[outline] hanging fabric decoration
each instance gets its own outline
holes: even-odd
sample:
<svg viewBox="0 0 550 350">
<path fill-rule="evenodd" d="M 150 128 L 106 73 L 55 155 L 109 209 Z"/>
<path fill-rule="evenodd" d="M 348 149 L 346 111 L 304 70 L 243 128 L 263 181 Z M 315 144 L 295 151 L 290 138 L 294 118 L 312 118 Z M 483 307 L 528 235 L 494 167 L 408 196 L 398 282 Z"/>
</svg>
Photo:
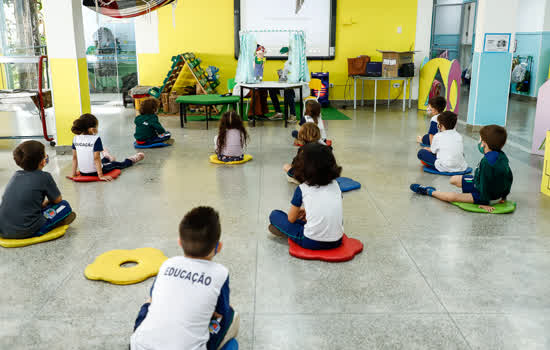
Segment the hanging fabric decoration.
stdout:
<svg viewBox="0 0 550 350">
<path fill-rule="evenodd" d="M 308 69 L 306 50 L 305 33 L 302 31 L 290 32 L 289 39 L 289 58 L 288 58 L 290 70 L 288 77 L 288 82 L 292 83 L 305 82 L 309 82 L 310 80 L 309 67 Z"/>
<path fill-rule="evenodd" d="M 177 0 L 83 0 L 83 5 L 100 14 L 115 18 L 127 18 L 140 16 L 176 1 Z"/>
<path fill-rule="evenodd" d="M 249 32 L 240 32 L 240 50 L 236 75 L 235 80 L 236 83 L 251 83 L 255 82 L 254 69 L 255 52 L 257 47 L 256 34 Z"/>
</svg>

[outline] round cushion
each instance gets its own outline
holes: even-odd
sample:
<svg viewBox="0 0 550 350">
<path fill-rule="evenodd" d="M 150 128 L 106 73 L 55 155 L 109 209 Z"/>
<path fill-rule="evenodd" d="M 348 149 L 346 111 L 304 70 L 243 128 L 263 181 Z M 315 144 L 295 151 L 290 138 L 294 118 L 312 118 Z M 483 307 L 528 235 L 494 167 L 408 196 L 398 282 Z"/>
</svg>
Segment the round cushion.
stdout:
<svg viewBox="0 0 550 350">
<path fill-rule="evenodd" d="M 74 177 L 68 176 L 66 177 L 69 179 L 76 182 L 94 182 L 101 181 L 98 176 L 89 176 L 79 175 Z M 120 176 L 122 170 L 116 169 L 113 170 L 107 173 L 104 173 L 104 176 L 110 176 L 114 179 L 115 179 Z"/>
<path fill-rule="evenodd" d="M 93 263 L 87 266 L 84 272 L 87 279 L 94 280 L 101 280 L 115 284 L 124 285 L 138 283 L 157 275 L 159 269 L 167 258 L 160 250 L 153 248 L 140 248 L 132 250 L 111 250 L 100 255 L 95 259 Z M 137 265 L 129 267 L 122 267 L 121 265 L 127 262 L 135 262 Z"/>
<path fill-rule="evenodd" d="M 64 235 L 69 226 L 68 225 L 64 225 L 55 228 L 48 232 L 42 235 L 24 239 L 8 239 L 0 238 L 0 246 L 7 248 L 22 247 L 38 243 L 40 243 L 56 239 Z"/>
<path fill-rule="evenodd" d="M 243 160 L 239 161 L 223 162 L 218 159 L 216 154 L 212 154 L 211 156 L 210 154 L 209 160 L 211 163 L 218 164 L 241 164 L 249 161 L 253 159 L 252 155 L 245 154 Z"/>
<path fill-rule="evenodd" d="M 468 203 L 456 202 L 452 202 L 452 204 L 464 210 L 477 213 L 494 214 L 505 214 L 514 212 L 516 208 L 516 202 L 508 201 L 503 202 L 505 203 L 498 203 L 490 205 L 496 209 L 491 213 L 479 207 L 479 204 Z"/>
<path fill-rule="evenodd" d="M 351 260 L 363 250 L 363 243 L 356 239 L 349 238 L 344 234 L 342 238 L 342 243 L 340 247 L 324 250 L 311 250 L 300 247 L 299 245 L 290 239 L 288 239 L 289 247 L 289 255 L 302 259 L 309 260 L 318 260 L 330 262 L 343 262 Z"/>
</svg>

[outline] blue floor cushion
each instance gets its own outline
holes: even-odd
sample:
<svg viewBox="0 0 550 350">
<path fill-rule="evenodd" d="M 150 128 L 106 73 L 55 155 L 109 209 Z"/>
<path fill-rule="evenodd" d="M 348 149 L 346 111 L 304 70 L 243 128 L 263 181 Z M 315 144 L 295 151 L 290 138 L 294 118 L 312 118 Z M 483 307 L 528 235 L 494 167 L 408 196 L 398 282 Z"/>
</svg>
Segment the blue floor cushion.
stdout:
<svg viewBox="0 0 550 350">
<path fill-rule="evenodd" d="M 171 144 L 170 143 L 162 142 L 150 144 L 142 145 L 137 144 L 137 142 L 134 142 L 134 147 L 138 149 L 153 148 L 157 148 L 171 146 Z"/>
<path fill-rule="evenodd" d="M 361 184 L 358 182 L 346 177 L 340 177 L 336 179 L 338 183 L 342 192 L 345 192 L 361 188 Z"/>
<path fill-rule="evenodd" d="M 424 166 L 423 168 L 424 172 L 430 173 L 433 174 L 449 176 L 459 175 L 463 175 L 471 173 L 474 170 L 470 167 L 468 167 L 465 171 L 459 172 L 441 172 L 435 169 Z"/>
</svg>

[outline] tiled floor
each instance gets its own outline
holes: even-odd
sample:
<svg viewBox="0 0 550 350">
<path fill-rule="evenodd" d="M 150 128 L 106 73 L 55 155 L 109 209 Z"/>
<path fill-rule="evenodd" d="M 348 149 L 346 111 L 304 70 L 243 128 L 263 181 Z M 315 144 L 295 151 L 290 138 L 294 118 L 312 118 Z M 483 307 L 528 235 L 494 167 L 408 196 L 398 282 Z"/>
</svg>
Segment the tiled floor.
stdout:
<svg viewBox="0 0 550 350">
<path fill-rule="evenodd" d="M 328 121 L 328 134 L 334 141 L 335 154 L 345 174 L 363 183 L 361 190 L 344 194 L 345 233 L 365 242 L 365 251 L 350 262 L 338 264 L 296 260 L 288 255 L 286 242 L 268 236 L 267 219 L 271 209 L 287 209 L 294 188 L 281 173 L 282 163 L 290 161 L 295 153 L 288 130 L 278 122 L 269 122 L 252 129 L 249 150 L 255 160 L 241 166 L 215 166 L 207 162 L 216 128 L 206 131 L 204 123 L 195 122 L 180 130 L 178 118 L 168 117 L 160 119 L 174 134 L 176 141 L 173 147 L 146 151 L 147 158 L 111 183 L 75 184 L 64 178 L 70 171 L 70 156 L 59 156 L 49 147 L 50 162 L 47 168 L 79 216 L 66 235 L 56 241 L 18 249 L 0 249 L 0 271 L 3 291 L 0 295 L 0 349 L 126 349 L 135 317 L 153 280 L 124 287 L 84 279 L 83 270 L 98 254 L 113 249 L 157 247 L 170 256 L 182 254 L 177 245 L 177 224 L 186 211 L 199 204 L 212 205 L 221 212 L 224 251 L 215 259 L 230 268 L 232 305 L 241 313 L 241 329 L 238 339 L 243 349 L 550 349 L 550 198 L 539 194 L 541 160 L 512 147 L 506 148 L 516 178 L 510 199 L 519 202 L 516 213 L 502 216 L 465 213 L 453 206 L 411 193 L 408 187 L 413 182 L 430 183 L 441 189 L 451 189 L 447 178 L 423 173 L 416 158 L 415 136 L 427 131 L 426 117 L 415 111 L 402 113 L 398 104 L 391 109 L 344 111 L 352 121 Z M 93 107 L 100 120 L 100 134 L 112 153 L 121 158 L 132 154 L 133 111 L 112 105 Z M 11 154 L 15 142 L 2 140 L 0 144 L 0 188 L 1 192 L 15 169 Z M 465 136 L 466 159 L 474 167 L 481 157 L 476 148 L 477 136 Z M 0 125 L 0 133 L 8 133 L 29 121 L 25 119 Z"/>
</svg>

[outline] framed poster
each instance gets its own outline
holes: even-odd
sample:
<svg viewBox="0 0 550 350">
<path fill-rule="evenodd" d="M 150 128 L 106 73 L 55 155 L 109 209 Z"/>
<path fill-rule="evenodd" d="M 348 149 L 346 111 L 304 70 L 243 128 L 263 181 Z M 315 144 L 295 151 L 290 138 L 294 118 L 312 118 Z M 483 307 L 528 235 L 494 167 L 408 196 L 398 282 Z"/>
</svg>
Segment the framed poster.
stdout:
<svg viewBox="0 0 550 350">
<path fill-rule="evenodd" d="M 511 33 L 486 33 L 484 40 L 484 52 L 509 52 L 510 46 L 511 37 Z"/>
</svg>

